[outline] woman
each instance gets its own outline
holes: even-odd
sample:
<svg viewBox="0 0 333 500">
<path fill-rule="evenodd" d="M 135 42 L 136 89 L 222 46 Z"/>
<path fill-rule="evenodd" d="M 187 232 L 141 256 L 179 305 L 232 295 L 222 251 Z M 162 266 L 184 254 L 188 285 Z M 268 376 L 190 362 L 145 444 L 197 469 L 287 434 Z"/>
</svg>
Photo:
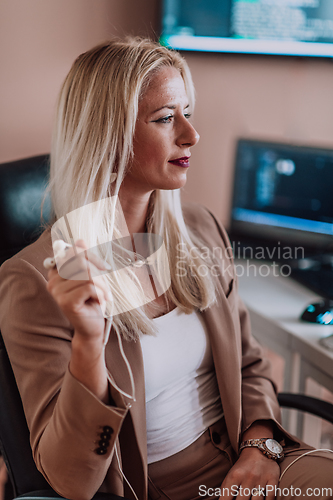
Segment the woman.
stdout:
<svg viewBox="0 0 333 500">
<path fill-rule="evenodd" d="M 223 498 L 249 498 L 265 487 L 267 499 L 274 499 L 280 475 L 277 451 L 262 450 L 249 439 L 282 438 L 292 453 L 280 464 L 284 470 L 300 452 L 299 443 L 280 427 L 278 405 L 267 362 L 250 333 L 248 316 L 237 294 L 237 284 L 226 233 L 206 209 L 194 205 L 181 207 L 179 191 L 185 184 L 192 147 L 200 138 L 189 120 L 194 104 L 194 90 L 188 67 L 180 55 L 149 41 L 132 39 L 124 42 L 107 42 L 81 55 L 74 63 L 60 93 L 51 157 L 51 190 L 54 212 L 63 238 L 76 243 L 50 272 L 43 268 L 43 260 L 52 254 L 50 228 L 37 241 L 8 262 L 1 268 L 0 293 L 0 324 L 20 391 L 31 434 L 31 444 L 36 465 L 56 491 L 72 500 L 89 500 L 97 491 L 124 494 L 129 498 L 173 499 L 218 498 L 225 487 Z M 140 267 L 135 246 L 137 234 L 154 234 L 162 236 L 168 259 Z M 306 485 L 315 459 L 321 461 L 316 486 L 328 486 L 330 459 L 310 456 L 306 472 L 300 472 L 300 459 L 285 475 L 279 486 Z M 110 339 L 105 339 L 105 317 L 113 315 Z M 120 243 L 127 238 L 134 245 L 133 251 Z M 89 261 L 88 277 L 81 274 Z M 85 249 L 95 247 L 96 255 Z M 107 242 L 117 240 L 112 248 Z"/>
</svg>

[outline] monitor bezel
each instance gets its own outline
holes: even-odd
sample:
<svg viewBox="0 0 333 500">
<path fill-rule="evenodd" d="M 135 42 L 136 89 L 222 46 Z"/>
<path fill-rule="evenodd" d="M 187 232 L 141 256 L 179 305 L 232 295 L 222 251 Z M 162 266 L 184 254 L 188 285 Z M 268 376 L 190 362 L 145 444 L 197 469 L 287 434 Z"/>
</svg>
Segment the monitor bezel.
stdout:
<svg viewBox="0 0 333 500">
<path fill-rule="evenodd" d="M 232 189 L 232 199 L 228 229 L 233 238 L 249 238 L 255 240 L 261 240 L 273 243 L 280 242 L 284 244 L 297 245 L 302 245 L 305 249 L 314 250 L 324 250 L 330 248 L 332 252 L 333 244 L 333 235 L 283 227 L 257 223 L 248 221 L 242 221 L 233 218 L 233 209 L 236 208 L 235 203 L 235 185 L 239 166 L 241 145 L 246 144 L 254 145 L 257 147 L 288 148 L 301 150 L 305 153 L 312 153 L 316 151 L 333 155 L 333 149 L 325 147 L 311 146 L 292 143 L 286 143 L 248 138 L 243 137 L 237 140 L 235 146 L 235 156 Z"/>
</svg>

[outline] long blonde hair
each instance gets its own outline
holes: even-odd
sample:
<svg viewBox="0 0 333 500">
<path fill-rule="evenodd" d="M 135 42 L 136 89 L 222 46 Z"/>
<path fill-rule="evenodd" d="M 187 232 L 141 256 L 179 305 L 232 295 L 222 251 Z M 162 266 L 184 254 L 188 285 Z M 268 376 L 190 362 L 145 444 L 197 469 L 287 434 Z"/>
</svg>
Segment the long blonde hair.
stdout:
<svg viewBox="0 0 333 500">
<path fill-rule="evenodd" d="M 147 39 L 129 38 L 124 41 L 114 40 L 103 43 L 80 55 L 74 63 L 64 82 L 59 97 L 51 150 L 50 191 L 55 218 L 59 219 L 72 212 L 74 239 L 83 238 L 89 247 L 94 247 L 120 236 L 121 232 L 110 203 L 97 204 L 92 218 L 82 217 L 82 211 L 77 209 L 100 200 L 105 200 L 117 195 L 133 153 L 133 140 L 140 99 L 154 74 L 163 67 L 170 66 L 178 70 L 183 78 L 191 109 L 194 105 L 194 88 L 189 68 L 180 54 Z M 168 252 L 171 283 L 166 296 L 188 314 L 195 308 L 204 309 L 215 301 L 215 287 L 211 276 L 200 276 L 198 269 L 202 262 L 199 249 L 201 244 L 186 226 L 183 218 L 179 190 L 167 191 L 157 190 L 152 194 L 147 231 L 161 235 Z M 115 316 L 113 324 L 126 339 L 138 339 L 139 332 L 152 333 L 154 329 L 143 308 L 136 307 L 138 295 L 143 291 L 129 267 L 124 273 L 113 273 L 112 280 L 106 276 L 116 301 L 121 304 L 124 312 Z M 182 248 L 184 273 L 177 273 L 177 249 Z M 113 173 L 117 174 L 116 182 L 111 183 L 110 179 Z"/>
</svg>

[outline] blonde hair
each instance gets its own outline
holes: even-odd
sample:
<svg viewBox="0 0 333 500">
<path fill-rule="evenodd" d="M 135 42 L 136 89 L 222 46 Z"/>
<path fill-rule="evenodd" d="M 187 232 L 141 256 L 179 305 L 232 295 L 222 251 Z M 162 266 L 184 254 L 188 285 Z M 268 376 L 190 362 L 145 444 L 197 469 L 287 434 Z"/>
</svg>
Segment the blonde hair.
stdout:
<svg viewBox="0 0 333 500">
<path fill-rule="evenodd" d="M 191 109 L 194 105 L 194 88 L 189 68 L 180 54 L 147 39 L 130 38 L 123 41 L 115 40 L 103 43 L 80 55 L 74 63 L 64 82 L 59 97 L 51 150 L 50 189 L 54 215 L 58 219 L 72 212 L 78 216 L 73 218 L 75 230 L 74 239 L 83 238 L 90 248 L 119 237 L 121 232 L 110 203 L 97 204 L 92 218 L 83 219 L 78 208 L 117 195 L 133 153 L 133 140 L 140 99 L 154 74 L 163 67 L 175 67 L 183 78 Z M 156 190 L 151 198 L 147 231 L 161 235 L 168 252 L 171 284 L 166 296 L 188 314 L 195 308 L 205 309 L 215 300 L 215 287 L 211 276 L 200 276 L 198 269 L 202 262 L 198 248 L 201 244 L 186 226 L 183 218 L 179 190 L 168 191 Z M 115 316 L 113 324 L 126 339 L 138 339 L 139 332 L 152 333 L 154 329 L 143 308 L 136 307 L 138 295 L 142 290 L 129 265 L 125 273 L 112 273 L 113 279 L 106 277 L 116 300 L 120 302 L 125 312 Z M 187 272 L 177 273 L 177 251 L 179 244 L 186 255 L 183 268 Z M 117 173 L 116 182 L 110 182 L 111 173 Z M 103 258 L 107 257 L 112 267 L 114 262 L 104 253 Z"/>
</svg>

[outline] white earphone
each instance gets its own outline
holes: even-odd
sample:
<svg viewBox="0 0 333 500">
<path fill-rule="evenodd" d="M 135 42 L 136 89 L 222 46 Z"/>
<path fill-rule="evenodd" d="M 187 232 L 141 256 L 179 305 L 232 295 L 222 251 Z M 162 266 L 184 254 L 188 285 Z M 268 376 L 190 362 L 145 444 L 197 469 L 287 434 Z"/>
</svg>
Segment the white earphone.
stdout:
<svg viewBox="0 0 333 500">
<path fill-rule="evenodd" d="M 64 242 L 66 241 L 60 240 L 56 240 L 53 244 L 54 258 L 46 258 L 43 263 L 44 268 L 47 269 L 51 269 L 55 267 L 56 265 L 56 259 L 64 257 L 66 253 L 66 249 L 71 248 L 71 245 L 70 245 Z"/>
</svg>

